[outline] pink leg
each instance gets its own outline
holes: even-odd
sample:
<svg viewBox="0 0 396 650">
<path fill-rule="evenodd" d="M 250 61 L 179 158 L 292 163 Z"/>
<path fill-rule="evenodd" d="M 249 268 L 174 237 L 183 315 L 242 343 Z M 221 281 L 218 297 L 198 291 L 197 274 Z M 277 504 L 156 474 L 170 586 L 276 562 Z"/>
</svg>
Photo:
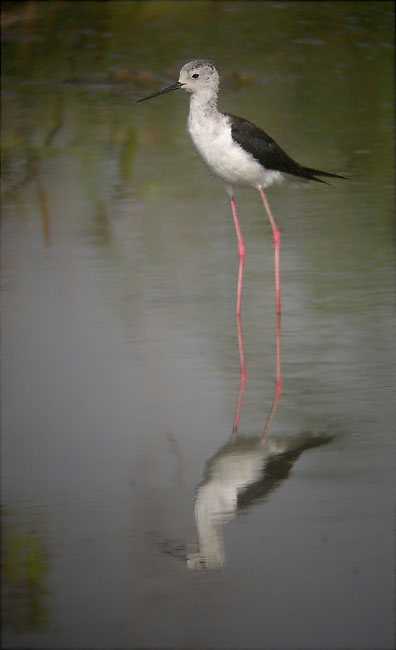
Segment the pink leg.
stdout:
<svg viewBox="0 0 396 650">
<path fill-rule="evenodd" d="M 246 383 L 247 377 L 247 373 L 244 350 L 243 339 L 240 314 L 237 314 L 238 343 L 240 356 L 240 387 L 236 411 L 233 428 L 233 433 L 237 433 L 239 425 L 240 418 Z"/>
<path fill-rule="evenodd" d="M 237 237 L 238 242 L 239 264 L 238 282 L 237 289 L 237 299 L 236 312 L 239 316 L 241 312 L 242 295 L 243 275 L 245 262 L 246 250 L 242 237 L 239 219 L 235 199 L 233 195 L 230 198 L 231 206 Z"/>
<path fill-rule="evenodd" d="M 273 234 L 275 261 L 275 275 L 276 297 L 277 325 L 276 356 L 276 384 L 275 395 L 272 407 L 263 435 L 266 439 L 280 399 L 283 391 L 283 387 L 281 371 L 281 295 L 280 272 L 279 257 L 281 237 L 281 233 L 277 227 L 269 206 L 266 196 L 262 187 L 258 188 L 272 228 Z"/>
</svg>

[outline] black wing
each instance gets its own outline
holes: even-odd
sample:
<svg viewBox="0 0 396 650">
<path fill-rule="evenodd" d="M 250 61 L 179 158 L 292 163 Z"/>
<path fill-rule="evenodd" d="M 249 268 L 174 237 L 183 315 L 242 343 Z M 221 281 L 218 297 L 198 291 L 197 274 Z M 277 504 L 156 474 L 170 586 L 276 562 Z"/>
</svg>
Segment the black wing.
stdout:
<svg viewBox="0 0 396 650">
<path fill-rule="evenodd" d="M 243 149 L 249 153 L 261 164 L 267 169 L 287 173 L 299 177 L 320 182 L 325 182 L 315 178 L 315 175 L 342 178 L 346 178 L 335 174 L 329 173 L 302 166 L 285 153 L 273 139 L 264 131 L 251 122 L 231 114 L 224 114 L 230 118 L 232 137 Z"/>
</svg>

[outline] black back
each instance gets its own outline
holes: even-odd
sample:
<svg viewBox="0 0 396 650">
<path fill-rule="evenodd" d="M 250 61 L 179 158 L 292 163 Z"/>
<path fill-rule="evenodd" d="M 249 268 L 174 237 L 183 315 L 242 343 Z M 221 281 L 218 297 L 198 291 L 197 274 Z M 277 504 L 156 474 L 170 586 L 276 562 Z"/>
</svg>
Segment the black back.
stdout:
<svg viewBox="0 0 396 650">
<path fill-rule="evenodd" d="M 232 137 L 243 149 L 252 155 L 261 164 L 267 169 L 279 171 L 296 175 L 302 175 L 303 168 L 285 153 L 277 144 L 266 132 L 249 121 L 230 114 L 226 114 L 231 120 Z"/>
<path fill-rule="evenodd" d="M 230 118 L 232 138 L 236 142 L 246 151 L 249 153 L 264 167 L 269 170 L 279 171 L 310 180 L 325 182 L 314 177 L 318 175 L 340 178 L 345 178 L 341 176 L 302 166 L 285 153 L 279 146 L 266 132 L 249 121 L 231 114 L 225 113 L 226 116 Z"/>
</svg>

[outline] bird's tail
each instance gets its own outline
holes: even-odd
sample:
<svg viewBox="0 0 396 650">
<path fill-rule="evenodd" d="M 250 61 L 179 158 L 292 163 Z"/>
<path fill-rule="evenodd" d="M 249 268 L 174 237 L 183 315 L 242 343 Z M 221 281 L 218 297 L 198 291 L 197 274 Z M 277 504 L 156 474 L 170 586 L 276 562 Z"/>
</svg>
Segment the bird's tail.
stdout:
<svg viewBox="0 0 396 650">
<path fill-rule="evenodd" d="M 330 173 L 315 169 L 306 167 L 303 168 L 303 169 L 306 176 L 309 180 L 314 180 L 318 182 L 327 183 L 319 178 L 316 178 L 316 176 L 321 176 L 334 178 L 338 178 L 348 180 L 348 178 L 344 176 L 332 173 Z"/>
</svg>

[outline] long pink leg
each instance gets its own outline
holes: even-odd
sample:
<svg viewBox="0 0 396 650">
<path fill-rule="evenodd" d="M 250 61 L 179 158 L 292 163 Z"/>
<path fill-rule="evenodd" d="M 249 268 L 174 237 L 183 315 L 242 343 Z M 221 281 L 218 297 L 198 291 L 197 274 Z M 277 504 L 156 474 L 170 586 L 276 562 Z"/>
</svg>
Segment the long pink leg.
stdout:
<svg viewBox="0 0 396 650">
<path fill-rule="evenodd" d="M 233 428 L 233 433 L 237 433 L 239 425 L 240 418 L 244 395 L 246 382 L 247 378 L 247 373 L 245 357 L 242 331 L 240 314 L 237 314 L 238 345 L 239 346 L 240 362 L 240 387 L 236 411 Z"/>
<path fill-rule="evenodd" d="M 243 275 L 245 262 L 246 250 L 242 236 L 239 219 L 238 215 L 237 208 L 234 196 L 232 195 L 230 198 L 231 207 L 237 236 L 238 243 L 239 263 L 238 281 L 237 290 L 237 297 L 236 312 L 239 316 L 241 312 L 242 295 Z"/>
<path fill-rule="evenodd" d="M 280 399 L 283 391 L 283 387 L 281 371 L 281 295 L 280 272 L 279 258 L 281 238 L 281 233 L 277 227 L 269 206 L 266 196 L 262 187 L 259 187 L 259 191 L 271 225 L 273 234 L 275 265 L 276 306 L 277 316 L 276 362 L 276 382 L 275 395 L 270 414 L 262 436 L 266 439 Z"/>
</svg>

